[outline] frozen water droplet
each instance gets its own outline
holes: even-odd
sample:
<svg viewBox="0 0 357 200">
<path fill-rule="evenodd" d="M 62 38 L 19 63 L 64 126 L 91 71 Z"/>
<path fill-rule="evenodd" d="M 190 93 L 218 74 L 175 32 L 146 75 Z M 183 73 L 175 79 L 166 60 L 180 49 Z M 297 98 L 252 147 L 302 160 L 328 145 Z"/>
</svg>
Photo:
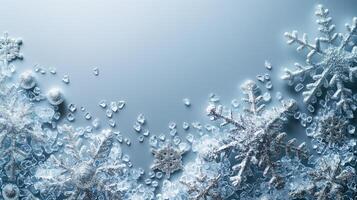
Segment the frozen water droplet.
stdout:
<svg viewBox="0 0 357 200">
<path fill-rule="evenodd" d="M 114 128 L 116 125 L 116 124 L 115 120 L 111 119 L 109 121 L 109 125 Z"/>
<path fill-rule="evenodd" d="M 186 152 L 190 150 L 191 146 L 186 142 L 181 142 L 178 146 L 178 147 L 181 152 Z"/>
<path fill-rule="evenodd" d="M 191 134 L 187 134 L 186 138 L 188 142 L 189 141 L 191 144 L 193 142 L 194 138 L 195 137 Z"/>
<path fill-rule="evenodd" d="M 231 102 L 232 107 L 234 108 L 238 108 L 240 103 L 239 102 L 237 99 L 233 99 Z"/>
<path fill-rule="evenodd" d="M 177 130 L 175 129 L 171 129 L 169 133 L 171 136 L 175 136 L 177 134 Z"/>
<path fill-rule="evenodd" d="M 129 138 L 125 138 L 124 141 L 129 147 L 131 144 L 131 140 Z"/>
<path fill-rule="evenodd" d="M 113 113 L 111 109 L 107 109 L 106 111 L 106 115 L 109 119 L 110 118 L 113 116 Z"/>
<path fill-rule="evenodd" d="M 310 137 L 312 137 L 314 133 L 314 129 L 310 127 L 306 128 L 306 135 Z"/>
<path fill-rule="evenodd" d="M 75 104 L 71 103 L 68 105 L 68 107 L 69 111 L 73 113 L 73 112 L 77 111 L 75 110 L 77 109 Z"/>
<path fill-rule="evenodd" d="M 33 88 L 36 84 L 36 82 L 34 77 L 31 71 L 27 71 L 23 72 L 20 76 L 20 86 L 24 89 L 29 89 Z"/>
<path fill-rule="evenodd" d="M 54 75 L 55 74 L 57 73 L 56 70 L 57 69 L 53 67 L 49 67 L 49 69 L 50 73 Z"/>
<path fill-rule="evenodd" d="M 88 111 L 85 115 L 85 119 L 88 120 L 90 120 L 92 116 L 91 115 Z"/>
<path fill-rule="evenodd" d="M 189 107 L 191 104 L 189 99 L 188 98 L 184 98 L 183 101 L 184 105 L 187 107 Z"/>
<path fill-rule="evenodd" d="M 177 136 L 175 136 L 173 140 L 173 141 L 175 145 L 179 145 L 181 141 L 181 139 Z"/>
<path fill-rule="evenodd" d="M 184 121 L 182 126 L 184 130 L 188 130 L 189 128 L 189 123 L 185 122 Z"/>
<path fill-rule="evenodd" d="M 163 177 L 163 173 L 159 171 L 160 172 L 156 172 L 156 177 L 157 179 L 161 179 Z"/>
<path fill-rule="evenodd" d="M 61 91 L 57 88 L 52 88 L 52 90 L 51 88 L 47 94 L 47 98 L 50 104 L 54 105 L 58 105 L 62 103 L 64 101 Z"/>
<path fill-rule="evenodd" d="M 298 111 L 294 113 L 294 117 L 295 119 L 299 119 L 301 115 L 302 114 Z"/>
<path fill-rule="evenodd" d="M 103 108 L 106 108 L 107 106 L 106 100 L 102 100 L 99 102 L 99 106 Z"/>
<path fill-rule="evenodd" d="M 110 103 L 110 107 L 113 112 L 117 112 L 119 108 L 118 107 L 117 103 L 113 101 L 113 102 Z"/>
<path fill-rule="evenodd" d="M 220 100 L 219 96 L 215 95 L 217 94 L 211 93 L 209 97 L 209 101 L 215 103 L 220 101 Z"/>
<path fill-rule="evenodd" d="M 73 122 L 75 118 L 73 114 L 72 113 L 68 113 L 66 118 L 68 118 L 66 119 L 70 122 Z"/>
<path fill-rule="evenodd" d="M 270 81 L 270 75 L 266 73 L 264 76 L 264 79 L 268 81 L 269 79 Z"/>
<path fill-rule="evenodd" d="M 92 122 L 92 126 L 95 128 L 99 128 L 100 124 L 100 119 L 98 118 L 94 119 Z"/>
<path fill-rule="evenodd" d="M 264 76 L 262 75 L 257 75 L 256 77 L 258 81 L 263 82 L 265 82 Z"/>
<path fill-rule="evenodd" d="M 267 81 L 269 82 L 266 82 L 265 86 L 268 90 L 272 89 L 273 86 L 271 81 Z"/>
<path fill-rule="evenodd" d="M 201 130 L 202 128 L 202 126 L 200 122 L 192 122 L 192 127 L 196 129 Z"/>
<path fill-rule="evenodd" d="M 309 112 L 313 113 L 315 110 L 314 106 L 310 104 L 309 104 L 307 108 Z"/>
<path fill-rule="evenodd" d="M 59 120 L 61 115 L 59 112 L 56 112 L 53 117 L 55 120 Z"/>
<path fill-rule="evenodd" d="M 296 92 L 300 92 L 304 87 L 305 86 L 301 83 L 299 83 L 294 87 L 296 88 L 294 88 Z"/>
<path fill-rule="evenodd" d="M 150 137 L 149 142 L 150 146 L 155 147 L 157 147 L 158 143 L 158 141 L 157 136 L 154 135 Z"/>
<path fill-rule="evenodd" d="M 271 98 L 271 96 L 269 92 L 265 92 L 263 95 L 263 98 L 265 102 L 270 102 Z"/>
<path fill-rule="evenodd" d="M 355 126 L 351 125 L 348 125 L 347 129 L 349 134 L 354 134 L 355 132 L 355 128 L 356 130 Z"/>
<path fill-rule="evenodd" d="M 133 127 L 136 132 L 140 132 L 141 130 L 141 124 L 137 122 L 135 122 L 133 126 Z"/>
<path fill-rule="evenodd" d="M 93 70 L 93 74 L 96 76 L 100 75 L 99 74 L 99 68 L 98 67 L 94 67 Z"/>
<path fill-rule="evenodd" d="M 148 130 L 144 130 L 143 132 L 143 136 L 147 137 L 148 135 L 149 137 L 150 131 Z"/>
<path fill-rule="evenodd" d="M 163 134 L 161 134 L 157 137 L 162 141 L 164 141 L 166 138 L 167 137 Z"/>
<path fill-rule="evenodd" d="M 129 162 L 130 160 L 130 156 L 126 154 L 124 156 L 123 154 L 122 160 L 125 162 Z"/>
<path fill-rule="evenodd" d="M 123 109 L 126 104 L 126 102 L 122 100 L 118 101 L 118 107 L 121 111 Z"/>
<path fill-rule="evenodd" d="M 70 82 L 69 75 L 64 75 L 62 79 L 63 82 L 67 84 L 71 83 Z"/>
<path fill-rule="evenodd" d="M 140 142 L 143 142 L 144 140 L 144 136 L 140 135 L 138 138 L 139 143 Z"/>
<path fill-rule="evenodd" d="M 264 65 L 266 69 L 271 70 L 272 68 L 272 66 L 270 62 L 269 61 L 265 61 Z"/>
<path fill-rule="evenodd" d="M 170 128 L 168 129 L 175 129 L 176 127 L 176 123 L 174 122 L 170 122 L 168 127 Z"/>
<path fill-rule="evenodd" d="M 143 114 L 139 114 L 137 118 L 137 123 L 138 121 L 141 125 L 145 124 L 145 116 Z"/>
</svg>

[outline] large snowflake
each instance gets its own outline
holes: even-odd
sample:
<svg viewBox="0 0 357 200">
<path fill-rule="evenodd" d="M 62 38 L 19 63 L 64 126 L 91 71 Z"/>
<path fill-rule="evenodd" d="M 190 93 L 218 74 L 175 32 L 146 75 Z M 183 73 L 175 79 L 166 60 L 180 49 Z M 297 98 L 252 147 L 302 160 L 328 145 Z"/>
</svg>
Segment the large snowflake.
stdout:
<svg viewBox="0 0 357 200">
<path fill-rule="evenodd" d="M 302 91 L 306 82 L 306 87 L 302 94 L 304 98 L 304 103 L 316 103 L 318 97 L 322 96 L 327 92 L 336 103 L 337 107 L 343 111 L 349 118 L 353 118 L 353 112 L 357 107 L 356 101 L 350 88 L 352 86 L 357 74 L 357 49 L 356 45 L 353 41 L 353 37 L 357 35 L 357 18 L 353 18 L 352 25 L 346 25 L 347 29 L 347 34 L 335 33 L 335 25 L 332 24 L 332 18 L 328 16 L 329 11 L 319 4 L 315 13 L 318 18 L 319 29 L 321 36 L 317 37 L 314 44 L 308 42 L 307 35 L 303 34 L 302 38 L 298 38 L 298 32 L 294 31 L 290 33 L 285 33 L 289 44 L 295 43 L 299 45 L 297 50 L 307 49 L 307 53 L 306 66 L 296 63 L 296 70 L 285 69 L 285 74 L 282 78 L 289 81 L 290 86 L 296 83 L 295 91 Z"/>
<path fill-rule="evenodd" d="M 215 120 L 223 120 L 223 125 L 231 124 L 231 128 L 229 136 L 225 141 L 226 144 L 215 150 L 215 153 L 219 153 L 224 152 L 228 153 L 232 151 L 235 158 L 236 162 L 232 168 L 236 173 L 230 178 L 233 184 L 237 187 L 242 187 L 242 182 L 246 182 L 248 177 L 254 174 L 251 172 L 255 170 L 261 171 L 264 177 L 270 176 L 269 183 L 276 188 L 280 188 L 284 187 L 284 179 L 276 172 L 277 162 L 281 157 L 284 152 L 290 155 L 292 153 L 301 158 L 307 158 L 307 153 L 304 143 L 298 146 L 294 146 L 295 138 L 285 142 L 286 133 L 282 131 L 282 126 L 286 121 L 288 116 L 292 114 L 296 107 L 295 102 L 291 100 L 283 101 L 281 106 L 270 110 L 266 110 L 265 105 L 261 91 L 254 81 L 246 81 L 241 88 L 246 96 L 243 100 L 248 103 L 248 107 L 241 113 L 236 114 L 229 110 L 224 111 L 222 106 L 211 105 L 208 109 L 208 114 Z"/>
<path fill-rule="evenodd" d="M 108 174 L 116 173 L 126 167 L 116 156 L 113 160 L 107 157 L 111 151 L 114 140 L 113 132 L 109 130 L 104 130 L 99 134 L 86 134 L 82 128 L 74 129 L 72 126 L 64 125 L 58 128 L 59 134 L 58 142 L 64 145 L 56 154 L 52 154 L 44 163 L 40 165 L 36 172 L 35 176 L 39 181 L 34 185 L 41 193 L 45 198 L 56 198 L 65 197 L 69 199 L 92 199 L 106 191 L 105 181 L 107 180 Z"/>
</svg>

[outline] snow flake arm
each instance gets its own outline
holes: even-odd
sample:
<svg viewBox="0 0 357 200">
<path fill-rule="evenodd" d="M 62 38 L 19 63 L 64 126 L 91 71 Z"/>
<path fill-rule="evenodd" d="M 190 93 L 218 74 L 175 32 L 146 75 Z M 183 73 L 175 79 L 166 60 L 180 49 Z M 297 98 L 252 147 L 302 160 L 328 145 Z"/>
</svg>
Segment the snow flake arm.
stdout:
<svg viewBox="0 0 357 200">
<path fill-rule="evenodd" d="M 318 17 L 317 24 L 320 25 L 319 30 L 323 35 L 323 36 L 319 38 L 321 42 L 324 42 L 331 43 L 337 38 L 338 34 L 336 33 L 334 33 L 335 25 L 331 23 L 333 18 L 329 17 L 329 10 L 325 8 L 321 5 L 318 5 L 316 10 L 315 15 Z"/>
<path fill-rule="evenodd" d="M 291 33 L 287 32 L 284 34 L 287 39 L 288 39 L 287 42 L 288 44 L 292 44 L 294 43 L 298 44 L 297 50 L 298 52 L 304 49 L 305 48 L 309 50 L 309 52 L 307 55 L 306 63 L 310 63 L 312 56 L 316 54 L 316 53 L 320 54 L 324 54 L 320 47 L 320 39 L 316 39 L 315 44 L 308 43 L 307 34 L 304 33 L 302 38 L 300 39 L 298 36 L 298 31 L 294 30 L 296 31 L 292 31 Z"/>
<path fill-rule="evenodd" d="M 341 47 L 339 48 L 343 49 L 350 41 L 352 37 L 352 36 L 356 36 L 357 34 L 357 17 L 354 17 L 352 21 L 352 25 L 346 24 L 346 27 L 348 32 L 343 38 L 343 42 L 342 40 Z"/>
<path fill-rule="evenodd" d="M 254 81 L 250 80 L 249 80 L 242 84 L 241 88 L 243 92 L 246 96 L 246 98 L 243 98 L 243 101 L 247 102 L 249 105 L 249 107 L 244 110 L 246 111 L 253 114 L 253 115 L 257 115 L 261 113 L 264 109 L 266 105 L 263 102 L 263 96 L 261 95 L 261 91 L 260 89 Z"/>
</svg>

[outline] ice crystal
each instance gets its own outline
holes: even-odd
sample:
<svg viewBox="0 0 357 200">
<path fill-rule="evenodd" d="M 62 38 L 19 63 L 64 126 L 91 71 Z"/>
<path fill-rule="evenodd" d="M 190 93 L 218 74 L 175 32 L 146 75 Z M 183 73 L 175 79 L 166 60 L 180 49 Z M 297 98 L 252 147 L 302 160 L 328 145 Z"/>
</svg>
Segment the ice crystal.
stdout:
<svg viewBox="0 0 357 200">
<path fill-rule="evenodd" d="M 346 165 L 342 157 L 337 154 L 332 153 L 323 156 L 318 159 L 313 169 L 310 170 L 309 175 L 309 181 L 305 182 L 305 184 L 296 184 L 292 191 L 290 192 L 290 196 L 295 199 L 307 198 L 310 199 L 327 199 L 325 200 L 334 199 L 348 199 L 349 196 L 355 196 L 357 191 L 356 185 L 357 183 L 357 178 L 356 174 L 355 169 L 351 166 Z"/>
<path fill-rule="evenodd" d="M 348 125 L 349 127 L 348 121 L 345 117 L 341 116 L 339 112 L 328 109 L 322 109 L 315 118 L 314 122 L 309 126 L 306 130 L 307 135 L 312 137 L 316 140 L 325 143 L 329 146 L 341 145 L 346 143 L 346 139 L 347 139 L 349 135 L 348 130 Z"/>
<path fill-rule="evenodd" d="M 353 36 L 357 36 L 357 17 L 353 18 L 352 25 L 346 25 L 347 29 L 347 34 L 335 33 L 335 25 L 332 24 L 332 19 L 329 15 L 329 10 L 319 5 L 315 13 L 318 18 L 317 22 L 319 26 L 319 31 L 322 35 L 317 37 L 314 44 L 309 42 L 305 33 L 300 39 L 298 36 L 298 32 L 294 31 L 290 33 L 284 33 L 288 40 L 288 44 L 292 44 L 296 43 L 298 46 L 297 50 L 300 51 L 305 48 L 308 51 L 306 61 L 306 66 L 296 63 L 296 70 L 285 69 L 285 74 L 282 78 L 289 81 L 289 84 L 297 83 L 296 90 L 299 91 L 303 89 L 302 83 L 306 84 L 305 89 L 302 94 L 304 98 L 304 102 L 308 104 L 317 102 L 317 98 L 331 91 L 331 99 L 336 102 L 337 107 L 343 111 L 349 118 L 353 118 L 353 112 L 357 107 L 356 101 L 352 96 L 351 85 L 352 87 L 356 76 L 357 69 L 356 64 L 357 58 L 357 48 L 355 44 L 352 40 Z"/>
<path fill-rule="evenodd" d="M 170 142 L 165 142 L 165 143 L 156 148 L 152 148 L 152 152 L 154 156 L 154 162 L 152 166 L 150 167 L 154 170 L 159 170 L 165 173 L 166 177 L 169 178 L 171 174 L 183 168 L 182 159 L 182 155 L 186 152 L 178 148 L 173 144 Z"/>
<path fill-rule="evenodd" d="M 11 38 L 7 35 L 9 34 L 5 32 L 1 38 L 0 36 L 0 60 L 6 62 L 10 62 L 16 59 L 22 59 L 23 57 L 21 53 L 20 52 L 20 47 L 22 43 L 22 40 L 20 39 Z"/>
<path fill-rule="evenodd" d="M 268 110 L 265 109 L 266 106 L 263 101 L 263 97 L 259 88 L 255 82 L 249 80 L 243 84 L 241 88 L 246 96 L 243 100 L 249 105 L 241 114 L 235 114 L 232 110 L 224 111 L 223 106 L 211 105 L 208 109 L 208 114 L 214 120 L 223 120 L 222 126 L 227 125 L 231 125 L 230 133 L 224 144 L 215 150 L 215 154 L 223 152 L 229 153 L 232 149 L 234 152 L 234 156 L 237 161 L 232 168 L 235 174 L 230 178 L 234 186 L 239 187 L 241 183 L 246 181 L 249 171 L 255 168 L 262 169 L 263 176 L 271 176 L 269 183 L 277 188 L 282 188 L 284 185 L 284 181 L 280 175 L 276 171 L 276 166 L 275 162 L 279 159 L 284 152 L 287 154 L 293 154 L 302 159 L 307 159 L 307 153 L 304 142 L 298 146 L 294 145 L 295 139 L 284 141 L 286 133 L 282 131 L 282 126 L 286 121 L 288 116 L 292 114 L 296 107 L 294 100 L 283 101 L 282 106 Z"/>
<path fill-rule="evenodd" d="M 36 189 L 40 190 L 41 194 L 45 197 L 59 198 L 61 196 L 71 199 L 92 199 L 101 192 L 93 193 L 93 191 L 98 190 L 102 192 L 105 190 L 105 178 L 108 173 L 113 173 L 124 168 L 124 164 L 119 162 L 120 160 L 107 159 L 108 155 L 111 151 L 114 140 L 114 136 L 111 130 L 103 130 L 99 135 L 88 135 L 86 139 L 83 136 L 83 130 L 74 128 L 67 125 L 62 125 L 58 130 L 60 135 L 58 139 L 59 143 L 64 144 L 63 148 L 56 154 L 52 154 L 44 163 L 40 165 L 36 172 L 35 177 L 39 180 L 35 185 Z"/>
</svg>

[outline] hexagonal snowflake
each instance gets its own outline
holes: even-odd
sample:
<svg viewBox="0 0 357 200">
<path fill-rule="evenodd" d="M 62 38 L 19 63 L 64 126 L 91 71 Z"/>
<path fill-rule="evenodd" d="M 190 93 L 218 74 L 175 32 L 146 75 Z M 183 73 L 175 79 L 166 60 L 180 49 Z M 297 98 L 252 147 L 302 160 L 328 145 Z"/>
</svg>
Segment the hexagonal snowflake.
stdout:
<svg viewBox="0 0 357 200">
<path fill-rule="evenodd" d="M 318 97 L 325 95 L 327 100 L 333 100 L 336 104 L 338 109 L 342 110 L 348 118 L 353 118 L 353 112 L 357 107 L 356 99 L 353 95 L 351 89 L 357 74 L 357 48 L 352 38 L 357 35 L 357 17 L 353 18 L 352 26 L 346 25 L 348 34 L 336 33 L 334 31 L 335 27 L 332 23 L 332 18 L 328 16 L 329 11 L 319 4 L 315 13 L 318 18 L 317 22 L 321 36 L 317 38 L 315 44 L 309 43 L 306 34 L 303 35 L 302 39 L 298 38 L 298 32 L 294 31 L 291 33 L 285 33 L 289 44 L 295 43 L 299 45 L 297 50 L 307 49 L 308 52 L 306 61 L 307 65 L 295 64 L 296 70 L 285 69 L 285 75 L 282 76 L 283 79 L 288 80 L 290 85 L 296 84 L 295 89 L 298 93 L 305 87 L 305 91 L 302 93 L 305 103 L 316 103 Z M 326 46 L 324 49 L 324 43 Z"/>
<path fill-rule="evenodd" d="M 6 31 L 3 35 L 3 37 L 0 37 L 0 60 L 2 61 L 9 62 L 18 58 L 21 59 L 23 58 L 22 54 L 20 52 L 20 47 L 22 43 L 22 40 L 8 37 L 8 33 Z"/>
<path fill-rule="evenodd" d="M 281 176 L 276 171 L 278 167 L 276 163 L 281 157 L 285 153 L 289 155 L 293 154 L 302 159 L 306 159 L 308 155 L 304 142 L 298 146 L 294 145 L 296 139 L 291 139 L 285 142 L 286 133 L 282 131 L 282 125 L 287 121 L 287 117 L 293 114 L 296 108 L 294 100 L 283 101 L 281 106 L 269 110 L 265 110 L 265 104 L 260 89 L 255 82 L 248 80 L 243 84 L 241 88 L 246 96 L 243 100 L 247 102 L 247 106 L 242 113 L 235 113 L 230 109 L 225 109 L 220 105 L 210 105 L 207 110 L 210 117 L 214 120 L 219 120 L 223 121 L 221 125 L 230 125 L 228 137 L 224 139 L 225 144 L 220 146 L 215 152 L 217 154 L 225 153 L 234 157 L 237 162 L 233 165 L 232 170 L 236 173 L 230 178 L 234 186 L 239 187 L 243 185 L 242 183 L 247 181 L 247 177 L 251 175 L 253 170 L 261 172 L 264 177 L 271 176 L 269 183 L 275 187 L 280 188 L 284 187 L 285 182 Z"/>
<path fill-rule="evenodd" d="M 183 168 L 182 161 L 182 156 L 185 152 L 179 149 L 172 144 L 168 143 L 166 143 L 161 146 L 157 148 L 152 148 L 152 152 L 155 158 L 154 161 L 153 166 L 152 164 L 151 169 L 155 170 L 159 170 L 165 173 L 167 178 L 170 178 L 170 175 L 176 171 L 177 171 Z"/>
</svg>

